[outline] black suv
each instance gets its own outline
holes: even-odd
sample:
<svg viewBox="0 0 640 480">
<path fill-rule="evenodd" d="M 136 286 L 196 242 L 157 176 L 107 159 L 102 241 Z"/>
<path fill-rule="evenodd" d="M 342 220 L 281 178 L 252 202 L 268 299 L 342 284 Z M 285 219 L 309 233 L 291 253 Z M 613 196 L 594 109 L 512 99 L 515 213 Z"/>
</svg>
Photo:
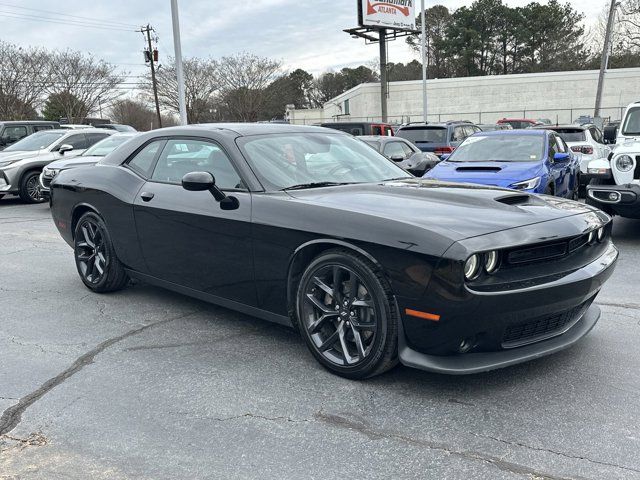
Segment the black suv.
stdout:
<svg viewBox="0 0 640 480">
<path fill-rule="evenodd" d="M 58 122 L 46 121 L 0 121 L 0 151 L 18 141 L 36 132 L 43 130 L 51 130 L 60 126 Z"/>
<path fill-rule="evenodd" d="M 439 157 L 445 154 L 450 154 L 467 138 L 482 130 L 477 126 L 470 122 L 462 121 L 451 121 L 442 123 L 420 123 L 410 124 L 400 127 L 396 132 L 396 136 L 407 139 L 424 152 L 433 152 Z"/>
</svg>

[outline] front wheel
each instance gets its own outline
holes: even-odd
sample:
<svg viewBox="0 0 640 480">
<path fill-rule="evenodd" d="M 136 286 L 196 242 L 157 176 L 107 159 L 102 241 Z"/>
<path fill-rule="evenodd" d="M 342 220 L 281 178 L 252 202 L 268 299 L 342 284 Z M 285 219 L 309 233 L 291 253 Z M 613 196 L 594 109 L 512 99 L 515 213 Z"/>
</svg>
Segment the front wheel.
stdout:
<svg viewBox="0 0 640 480">
<path fill-rule="evenodd" d="M 385 279 L 372 263 L 348 251 L 334 250 L 323 254 L 312 261 L 302 276 L 297 293 L 297 316 L 302 335 L 315 358 L 327 369 L 341 376 L 352 379 L 364 379 L 387 371 L 397 364 L 398 315 L 391 291 Z"/>
<path fill-rule="evenodd" d="M 80 218 L 75 229 L 74 244 L 74 253 L 77 270 L 85 286 L 97 293 L 103 293 L 116 291 L 125 287 L 128 281 L 128 277 L 122 264 L 117 257 L 106 226 L 101 217 L 93 212 L 88 212 Z"/>
<path fill-rule="evenodd" d="M 36 171 L 32 171 L 24 175 L 20 182 L 19 189 L 19 196 L 22 201 L 26 203 L 43 203 L 45 200 L 41 193 L 40 189 L 39 180 L 40 172 Z"/>
</svg>

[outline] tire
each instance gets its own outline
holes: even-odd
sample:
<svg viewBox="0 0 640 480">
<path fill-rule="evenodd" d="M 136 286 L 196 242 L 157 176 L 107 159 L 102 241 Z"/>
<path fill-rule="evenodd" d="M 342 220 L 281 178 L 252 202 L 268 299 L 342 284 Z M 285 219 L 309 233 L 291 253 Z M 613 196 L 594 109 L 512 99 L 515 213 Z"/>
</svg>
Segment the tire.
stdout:
<svg viewBox="0 0 640 480">
<path fill-rule="evenodd" d="M 302 276 L 298 287 L 296 301 L 297 325 L 309 349 L 319 363 L 333 373 L 349 379 L 365 379 L 388 371 L 397 364 L 398 314 L 390 287 L 381 272 L 369 261 L 347 250 L 339 249 L 323 253 L 311 262 Z"/>
<path fill-rule="evenodd" d="M 615 214 L 614 210 L 608 205 L 597 202 L 586 195 L 585 203 L 590 206 L 592 206 L 601 210 L 611 216 L 614 216 Z M 615 185 L 614 181 L 610 179 L 594 178 L 589 183 L 590 186 L 596 186 Z"/>
<path fill-rule="evenodd" d="M 19 190 L 19 196 L 22 201 L 29 204 L 42 203 L 46 200 L 41 196 L 39 185 L 39 177 L 41 172 L 37 171 L 32 171 L 27 173 L 20 179 Z"/>
<path fill-rule="evenodd" d="M 105 223 L 100 216 L 92 212 L 88 212 L 83 215 L 77 223 L 74 234 L 74 256 L 77 269 L 81 279 L 87 288 L 97 293 L 106 293 L 120 290 L 128 284 L 128 277 L 122 264 L 118 259 Z"/>
</svg>

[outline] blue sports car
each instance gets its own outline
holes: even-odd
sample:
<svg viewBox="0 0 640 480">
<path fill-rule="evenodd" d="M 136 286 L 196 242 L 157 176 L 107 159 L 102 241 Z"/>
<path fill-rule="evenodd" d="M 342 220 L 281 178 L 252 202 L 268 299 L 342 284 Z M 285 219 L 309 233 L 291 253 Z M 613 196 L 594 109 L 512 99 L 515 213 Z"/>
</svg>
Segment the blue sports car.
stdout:
<svg viewBox="0 0 640 480">
<path fill-rule="evenodd" d="M 548 130 L 505 130 L 479 133 L 467 139 L 449 156 L 427 173 L 424 177 L 456 182 L 471 183 L 502 187 L 534 193 L 553 195 L 561 197 L 577 199 L 579 182 L 579 160 L 558 134 Z"/>
</svg>

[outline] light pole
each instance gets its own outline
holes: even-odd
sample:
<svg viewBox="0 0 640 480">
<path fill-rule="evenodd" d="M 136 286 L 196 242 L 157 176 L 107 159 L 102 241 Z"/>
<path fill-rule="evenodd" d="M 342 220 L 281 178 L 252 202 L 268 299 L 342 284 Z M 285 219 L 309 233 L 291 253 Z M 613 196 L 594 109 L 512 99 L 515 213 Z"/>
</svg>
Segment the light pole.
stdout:
<svg viewBox="0 0 640 480">
<path fill-rule="evenodd" d="M 179 20 L 178 7 L 177 0 L 171 0 L 172 19 L 176 68 L 180 117 L 180 125 L 187 125 L 188 121 L 187 118 L 185 94 L 184 76 L 182 60 L 181 43 Z"/>
<path fill-rule="evenodd" d="M 427 72 L 426 49 L 426 23 L 425 4 L 425 0 L 421 0 L 421 28 L 422 32 L 421 41 L 422 70 L 423 78 L 423 119 L 425 123 L 427 123 L 428 111 L 427 83 Z"/>
<path fill-rule="evenodd" d="M 617 0 L 611 0 L 611 2 L 605 36 L 604 44 L 602 54 L 601 63 L 596 96 L 596 101 L 594 113 L 595 118 L 600 117 L 605 75 L 606 70 L 608 67 L 609 57 L 614 19 L 615 19 L 616 9 L 619 4 Z"/>
</svg>

